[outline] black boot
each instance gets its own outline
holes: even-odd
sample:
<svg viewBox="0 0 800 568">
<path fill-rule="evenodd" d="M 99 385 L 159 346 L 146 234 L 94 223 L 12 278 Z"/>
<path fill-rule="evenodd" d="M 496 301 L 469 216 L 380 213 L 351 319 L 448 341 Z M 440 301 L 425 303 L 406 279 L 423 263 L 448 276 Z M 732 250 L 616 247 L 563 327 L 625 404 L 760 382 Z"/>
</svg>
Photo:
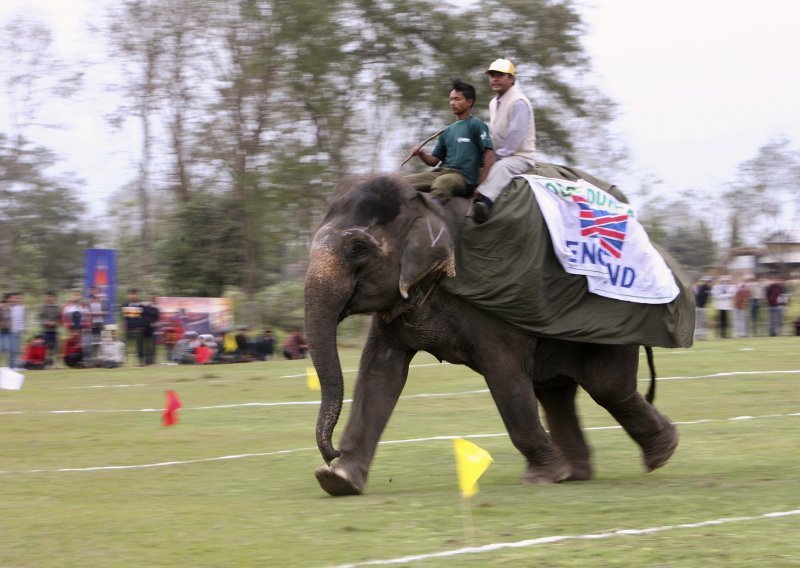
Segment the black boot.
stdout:
<svg viewBox="0 0 800 568">
<path fill-rule="evenodd" d="M 490 215 L 493 202 L 489 199 L 483 196 L 473 203 L 473 219 L 477 224 L 481 224 L 487 221 Z"/>
</svg>

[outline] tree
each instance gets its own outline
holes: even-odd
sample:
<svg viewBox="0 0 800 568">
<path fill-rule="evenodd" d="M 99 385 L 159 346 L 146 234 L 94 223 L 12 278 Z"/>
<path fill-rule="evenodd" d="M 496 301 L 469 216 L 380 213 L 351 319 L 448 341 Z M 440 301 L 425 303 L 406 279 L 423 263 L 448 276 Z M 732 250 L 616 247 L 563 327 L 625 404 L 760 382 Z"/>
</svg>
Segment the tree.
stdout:
<svg viewBox="0 0 800 568">
<path fill-rule="evenodd" d="M 786 139 L 777 139 L 769 142 L 759 148 L 756 156 L 738 165 L 736 178 L 724 195 L 725 203 L 731 212 L 731 235 L 735 230 L 740 234 L 742 244 L 758 244 L 768 235 L 776 230 L 789 227 L 793 221 L 792 208 L 795 215 L 799 212 L 796 181 L 800 172 L 800 153 L 792 149 L 790 141 Z"/>
<path fill-rule="evenodd" d="M 158 250 L 158 257 L 165 274 L 164 289 L 167 294 L 198 296 L 221 296 L 226 286 L 239 286 L 244 259 L 242 228 L 237 219 L 230 215 L 232 201 L 236 199 L 236 195 L 229 195 L 218 198 L 213 195 L 198 193 L 186 203 L 180 205 L 171 219 L 171 225 Z"/>
<path fill-rule="evenodd" d="M 739 216 L 736 212 L 732 212 L 730 216 L 730 235 L 729 248 L 733 249 L 738 248 L 742 246 L 742 242 L 740 224 L 740 220 Z"/>
<path fill-rule="evenodd" d="M 148 277 L 152 274 L 151 262 L 153 246 L 152 223 L 150 203 L 153 135 L 152 130 L 153 116 L 157 108 L 157 71 L 162 50 L 160 28 L 156 24 L 159 14 L 155 2 L 144 0 L 126 0 L 122 5 L 122 14 L 110 14 L 109 37 L 115 54 L 128 63 L 125 67 L 127 83 L 125 89 L 132 102 L 124 111 L 137 117 L 140 122 L 142 143 L 136 185 L 140 214 L 141 253 L 138 260 L 141 272 Z"/>
<path fill-rule="evenodd" d="M 201 62 L 205 60 L 205 31 L 208 25 L 205 7 L 207 3 L 197 0 L 168 0 L 159 4 L 163 48 L 162 61 L 159 71 L 161 76 L 160 87 L 163 92 L 163 102 L 166 126 L 172 158 L 169 186 L 180 201 L 186 203 L 190 199 L 195 185 L 192 173 L 191 143 L 197 134 L 191 126 L 194 109 L 202 99 L 202 85 L 209 76 Z"/>
<path fill-rule="evenodd" d="M 81 281 L 84 249 L 93 245 L 95 236 L 82 228 L 81 217 L 84 212 L 84 205 L 76 196 L 76 183 L 66 179 L 54 180 L 42 173 L 55 163 L 55 157 L 49 149 L 34 145 L 19 135 L 12 141 L 0 134 L 0 198 L 0 230 L 3 236 L 2 266 L 4 283 L 9 287 L 41 292 L 44 287 L 58 289 L 75 286 Z"/>
<path fill-rule="evenodd" d="M 674 256 L 677 261 L 692 274 L 697 275 L 704 273 L 715 261 L 717 254 L 717 246 L 710 229 L 705 220 L 696 213 L 703 210 L 696 206 L 696 199 L 686 194 L 680 198 L 668 201 L 663 197 L 656 197 L 649 201 L 644 208 L 648 213 L 639 217 L 650 239 L 661 246 Z"/>
<path fill-rule="evenodd" d="M 5 71 L 1 82 L 7 102 L 9 133 L 0 132 L 0 233 L 2 237 L 1 271 L 6 285 L 31 290 L 45 286 L 55 288 L 73 285 L 80 279 L 82 263 L 82 249 L 93 241 L 93 236 L 80 228 L 79 219 L 85 208 L 74 193 L 79 181 L 67 177 L 55 181 L 44 172 L 58 161 L 53 152 L 33 142 L 32 136 L 37 130 L 58 126 L 40 121 L 42 106 L 49 95 L 69 96 L 80 86 L 81 74 L 69 72 L 64 63 L 52 56 L 52 32 L 40 22 L 15 18 L 5 27 L 0 44 L 0 60 Z"/>
</svg>

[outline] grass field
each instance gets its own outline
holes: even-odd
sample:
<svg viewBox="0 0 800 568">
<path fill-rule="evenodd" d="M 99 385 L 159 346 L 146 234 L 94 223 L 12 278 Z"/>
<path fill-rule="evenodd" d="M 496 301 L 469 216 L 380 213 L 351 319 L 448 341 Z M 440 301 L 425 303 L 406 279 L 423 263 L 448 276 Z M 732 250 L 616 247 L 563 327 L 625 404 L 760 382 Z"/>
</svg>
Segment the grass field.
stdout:
<svg viewBox="0 0 800 568">
<path fill-rule="evenodd" d="M 372 561 L 425 566 L 762 566 L 800 566 L 800 337 L 705 341 L 688 350 L 655 350 L 660 379 L 655 404 L 676 423 L 682 440 L 668 466 L 645 475 L 637 448 L 607 413 L 583 395 L 579 401 L 583 423 L 594 452 L 595 480 L 535 487 L 520 484 L 524 461 L 510 443 L 481 377 L 463 368 L 439 363 L 424 353 L 415 358 L 407 387 L 384 435 L 364 496 L 331 498 L 318 487 L 312 472 L 322 462 L 313 441 L 318 395 L 305 387 L 306 361 L 282 361 L 201 367 L 160 366 L 111 370 L 58 370 L 28 373 L 22 391 L 0 391 L 0 566 L 332 566 Z M 470 437 L 496 460 L 480 480 L 480 492 L 467 503 L 459 502 L 451 437 Z M 179 425 L 167 429 L 160 424 L 165 389 L 175 389 L 183 401 Z M 353 385 L 359 349 L 342 351 L 348 395 Z"/>
</svg>

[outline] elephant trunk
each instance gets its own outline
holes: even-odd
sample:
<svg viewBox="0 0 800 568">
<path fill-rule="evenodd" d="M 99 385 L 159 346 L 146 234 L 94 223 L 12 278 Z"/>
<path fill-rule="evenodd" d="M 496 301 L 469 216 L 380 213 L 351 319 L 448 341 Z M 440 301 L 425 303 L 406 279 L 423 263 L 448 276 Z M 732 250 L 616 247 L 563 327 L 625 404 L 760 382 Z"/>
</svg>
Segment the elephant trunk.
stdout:
<svg viewBox="0 0 800 568">
<path fill-rule="evenodd" d="M 305 317 L 306 335 L 312 360 L 320 380 L 321 392 L 321 402 L 316 429 L 317 444 L 324 460 L 328 464 L 341 454 L 333 446 L 332 435 L 340 415 L 343 401 L 344 383 L 337 347 L 337 327 L 350 294 L 351 286 L 346 284 L 352 280 L 342 272 L 340 264 L 330 252 L 312 250 L 311 260 L 306 280 L 305 295 Z"/>
</svg>

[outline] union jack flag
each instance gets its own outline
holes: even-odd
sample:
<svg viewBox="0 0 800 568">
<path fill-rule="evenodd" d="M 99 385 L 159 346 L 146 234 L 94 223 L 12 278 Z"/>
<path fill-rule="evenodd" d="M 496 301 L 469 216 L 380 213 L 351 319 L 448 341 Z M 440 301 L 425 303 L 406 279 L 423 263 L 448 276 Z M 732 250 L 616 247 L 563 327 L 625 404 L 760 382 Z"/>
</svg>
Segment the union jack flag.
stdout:
<svg viewBox="0 0 800 568">
<path fill-rule="evenodd" d="M 600 246 L 615 258 L 620 259 L 627 229 L 628 214 L 614 214 L 602 209 L 593 209 L 584 197 L 572 194 L 572 199 L 580 208 L 581 235 L 598 239 Z"/>
</svg>

